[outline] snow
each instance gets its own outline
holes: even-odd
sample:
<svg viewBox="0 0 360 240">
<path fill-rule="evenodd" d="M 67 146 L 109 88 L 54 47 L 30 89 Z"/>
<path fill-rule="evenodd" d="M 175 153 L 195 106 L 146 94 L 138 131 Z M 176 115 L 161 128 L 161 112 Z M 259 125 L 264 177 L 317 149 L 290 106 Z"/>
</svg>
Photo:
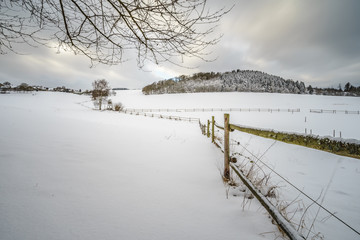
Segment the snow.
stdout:
<svg viewBox="0 0 360 240">
<path fill-rule="evenodd" d="M 312 198 L 320 203 L 331 212 L 357 230 L 360 231 L 360 205 L 358 200 L 360 197 L 360 187 L 358 183 L 360 180 L 360 161 L 356 159 L 340 156 L 316 150 L 279 142 L 274 143 L 274 140 L 257 137 L 252 135 L 236 131 L 231 133 L 230 139 L 236 139 L 258 158 L 273 144 L 274 144 L 266 153 L 261 159 L 265 163 L 282 176 Z M 321 220 L 329 218 L 329 214 L 321 210 L 315 224 L 315 232 L 321 232 L 325 237 L 325 239 L 358 239 L 359 236 L 339 222 L 334 218 L 330 218 L 324 222 Z M 301 201 L 300 204 L 303 210 L 298 212 L 293 219 L 294 223 L 299 223 L 299 219 L 303 214 L 305 207 L 310 206 L 311 201 L 273 173 L 272 172 L 271 177 L 272 184 L 279 187 L 280 199 L 284 201 L 290 202 L 296 199 Z M 307 214 L 308 222 L 307 220 L 308 227 L 313 220 L 318 209 L 317 205 L 312 205 L 309 209 Z M 252 157 L 248 152 L 244 151 L 242 147 L 234 145 L 230 148 L 232 152 L 243 152 L 244 155 Z M 270 174 L 271 170 L 263 166 L 263 170 Z M 291 208 L 297 208 L 299 204 L 293 204 Z M 325 191 L 329 185 L 329 191 Z"/>
<path fill-rule="evenodd" d="M 205 108 L 241 108 L 300 109 L 300 113 L 282 112 L 230 112 L 230 123 L 253 127 L 304 134 L 304 129 L 307 128 L 307 134 L 312 130 L 313 134 L 322 137 L 331 137 L 333 129 L 336 129 L 337 139 L 348 142 L 360 142 L 360 128 L 357 127 L 360 121 L 360 115 L 339 113 L 334 114 L 324 113 L 310 113 L 309 109 L 322 109 L 360 111 L 360 98 L 332 96 L 255 93 L 203 93 L 156 95 L 143 96 L 140 91 L 125 91 L 117 93 L 113 100 L 122 102 L 128 108 L 177 108 L 182 109 Z M 360 205 L 357 201 L 360 197 L 360 186 L 356 183 L 360 182 L 360 160 L 349 158 L 280 142 L 277 143 L 267 151 L 262 160 L 282 176 L 314 199 L 323 204 L 326 208 L 358 231 L 360 231 Z M 315 229 L 310 236 L 315 235 L 318 231 L 328 239 L 358 239 L 358 235 L 321 209 L 315 223 Z M 230 134 L 232 139 L 238 141 L 247 147 L 255 156 L 260 157 L 275 141 L 236 131 Z M 294 216 L 294 222 L 298 224 L 305 208 L 311 204 L 309 200 L 291 187 L 285 182 L 271 173 L 273 185 L 280 186 L 281 200 L 290 202 L 296 199 L 300 201 L 303 209 Z M 167 115 L 198 117 L 204 123 L 214 115 L 219 125 L 223 125 L 223 112 L 166 112 Z M 310 207 L 307 214 L 307 224 L 310 226 L 318 208 L 314 205 Z M 253 158 L 252 154 L 246 153 L 242 147 L 234 145 L 230 148 L 232 153 L 239 152 Z M 337 135 L 342 131 L 342 139 Z M 292 208 L 296 208 L 298 204 L 293 204 Z M 329 185 L 329 191 L 324 192 Z M 264 168 L 267 172 L 271 170 Z M 302 231 L 307 234 L 306 230 Z"/>
<path fill-rule="evenodd" d="M 360 114 L 330 113 L 310 113 L 310 109 L 344 110 L 353 111 L 360 111 L 360 97 L 354 97 L 332 96 L 310 95 L 291 94 L 231 92 L 229 93 L 203 93 L 181 94 L 149 95 L 144 95 L 139 91 L 117 91 L 117 95 L 112 98 L 114 102 L 120 102 L 125 105 L 125 108 L 135 108 L 139 109 L 148 108 L 156 109 L 161 108 L 182 109 L 205 108 L 254 108 L 277 109 L 300 109 L 300 112 L 244 112 L 230 112 L 230 123 L 265 129 L 271 129 L 279 131 L 302 133 L 310 134 L 322 136 L 332 136 L 335 129 L 335 137 L 339 137 L 341 131 L 341 137 L 347 139 L 355 139 L 360 140 L 360 128 L 356 127 L 360 121 Z M 224 112 L 207 112 L 203 113 L 199 112 L 194 113 L 188 112 L 175 112 L 170 114 L 175 116 L 200 117 L 202 122 L 205 122 L 213 116 L 219 123 L 223 123 L 223 116 Z"/>
<path fill-rule="evenodd" d="M 228 199 L 220 176 L 223 154 L 201 134 L 198 124 L 139 116 L 107 111 L 95 111 L 89 97 L 63 93 L 43 93 L 34 94 L 12 94 L 0 95 L 0 239 L 240 239 L 273 239 L 280 234 L 256 199 L 243 208 L 243 198 L 230 195 Z M 359 110 L 359 98 L 301 95 L 254 93 L 207 93 L 164 95 L 142 95 L 140 91 L 117 91 L 117 95 L 112 98 L 114 103 L 121 102 L 128 108 L 301 108 L 300 113 L 230 112 L 230 121 L 236 124 L 302 133 L 305 127 L 320 135 L 331 135 L 333 130 L 342 131 L 343 137 L 360 140 L 360 131 L 357 127 L 360 116 L 355 114 L 317 114 L 308 112 L 312 108 L 347 110 Z M 231 138 L 238 141 L 258 158 L 269 148 L 261 160 L 313 198 L 323 202 L 325 207 L 356 229 L 360 231 L 360 187 L 360 160 L 338 156 L 329 153 L 266 139 L 235 131 L 230 134 Z M 327 215 L 321 210 L 316 220 L 314 233 L 320 232 L 328 239 L 359 239 L 357 235 L 333 218 L 322 221 Z M 273 174 L 270 182 L 277 185 L 280 201 L 293 201 L 299 193 Z M 166 115 L 198 117 L 204 122 L 214 114 L 219 125 L 223 124 L 223 112 L 173 112 Z M 318 209 L 312 205 L 307 216 L 310 224 Z M 231 153 L 240 152 L 247 154 L 241 146 L 231 145 Z M 301 195 L 301 199 L 306 206 L 310 202 Z M 300 219 L 297 214 L 293 220 Z"/>
<path fill-rule="evenodd" d="M 227 199 L 217 166 L 222 154 L 202 136 L 198 124 L 133 116 L 112 112 L 98 112 L 83 106 L 90 97 L 61 93 L 39 93 L 35 95 L 27 94 L 14 94 L 0 95 L 0 111 L 1 115 L 0 136 L 0 238 L 5 240 L 13 239 L 237 239 L 241 236 L 247 239 L 273 239 L 278 230 L 271 222 L 264 211 L 255 203 L 248 209 L 242 210 L 240 198 Z"/>
</svg>

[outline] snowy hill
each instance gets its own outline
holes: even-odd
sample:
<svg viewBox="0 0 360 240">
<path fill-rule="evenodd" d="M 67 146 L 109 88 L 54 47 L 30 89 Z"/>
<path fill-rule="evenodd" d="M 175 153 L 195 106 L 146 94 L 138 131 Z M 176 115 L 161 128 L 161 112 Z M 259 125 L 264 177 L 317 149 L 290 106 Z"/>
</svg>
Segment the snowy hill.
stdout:
<svg viewBox="0 0 360 240">
<path fill-rule="evenodd" d="M 143 88 L 143 93 L 146 94 L 182 93 L 199 92 L 260 92 L 283 93 L 288 93 L 301 94 L 306 92 L 305 84 L 302 82 L 290 80 L 291 79 L 286 80 L 280 77 L 258 71 L 246 70 L 238 70 L 229 72 L 221 73 L 216 73 L 212 72 L 208 73 L 198 73 L 191 76 L 185 76 L 183 75 L 177 78 L 157 82 Z"/>
</svg>

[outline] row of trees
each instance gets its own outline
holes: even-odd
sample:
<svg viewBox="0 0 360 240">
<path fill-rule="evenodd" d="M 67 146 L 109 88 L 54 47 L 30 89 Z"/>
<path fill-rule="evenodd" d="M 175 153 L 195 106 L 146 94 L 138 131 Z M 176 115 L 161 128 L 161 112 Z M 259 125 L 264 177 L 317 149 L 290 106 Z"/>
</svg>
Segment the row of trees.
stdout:
<svg viewBox="0 0 360 240">
<path fill-rule="evenodd" d="M 91 94 L 92 100 L 94 101 L 94 105 L 101 111 L 103 104 L 107 104 L 112 106 L 112 102 L 107 101 L 109 96 L 117 94 L 110 88 L 109 82 L 104 79 L 99 80 L 95 80 L 92 84 L 94 90 L 88 91 L 81 91 L 81 89 L 77 90 L 70 89 L 63 86 L 62 87 L 58 87 L 51 89 L 40 86 L 31 86 L 26 83 L 22 83 L 19 85 L 14 87 L 11 83 L 7 81 L 3 83 L 0 83 L 0 89 L 1 89 L 0 93 L 6 93 L 12 91 L 20 92 L 41 91 L 48 91 L 65 92 L 70 93 L 87 94 Z M 122 108 L 121 104 L 116 104 L 115 108 Z"/>
<path fill-rule="evenodd" d="M 360 96 L 360 86 L 356 87 L 352 85 L 349 82 L 345 84 L 344 88 L 343 90 L 340 83 L 338 87 L 339 88 L 313 88 L 310 84 L 307 88 L 307 92 L 310 94 L 324 95 L 341 96 Z"/>
<path fill-rule="evenodd" d="M 22 92 L 33 91 L 37 91 L 42 90 L 42 91 L 47 90 L 49 89 L 42 88 L 44 87 L 34 86 L 30 86 L 30 85 L 26 83 L 22 83 L 17 86 L 12 86 L 12 84 L 11 83 L 6 81 L 6 82 L 0 84 L 1 93 L 6 93 L 11 91 Z"/>
<path fill-rule="evenodd" d="M 51 88 L 40 86 L 32 86 L 27 83 L 22 83 L 16 86 L 14 86 L 9 82 L 7 81 L 3 83 L 0 83 L 0 93 L 7 93 L 12 91 L 15 92 L 22 92 L 41 91 L 52 91 L 59 92 L 78 93 L 89 93 L 89 91 L 82 92 L 82 90 L 80 89 L 76 90 L 68 88 L 64 86 L 59 87 Z"/>
</svg>

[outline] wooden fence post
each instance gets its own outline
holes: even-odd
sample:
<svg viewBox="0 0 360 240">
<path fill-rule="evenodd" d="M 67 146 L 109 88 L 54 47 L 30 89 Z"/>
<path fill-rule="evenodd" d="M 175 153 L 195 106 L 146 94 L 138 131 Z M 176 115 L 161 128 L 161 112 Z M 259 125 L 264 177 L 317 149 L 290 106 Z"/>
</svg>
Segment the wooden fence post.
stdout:
<svg viewBox="0 0 360 240">
<path fill-rule="evenodd" d="M 229 179 L 230 181 L 230 175 L 229 158 L 229 132 L 230 128 L 229 123 L 229 114 L 224 114 L 224 180 L 228 181 Z"/>
<path fill-rule="evenodd" d="M 211 133 L 212 139 L 212 143 L 214 143 L 214 137 L 215 139 L 214 132 L 214 128 L 215 120 L 213 115 L 212 117 L 212 135 Z"/>
<path fill-rule="evenodd" d="M 210 120 L 207 120 L 207 136 L 209 139 L 210 135 Z"/>
</svg>

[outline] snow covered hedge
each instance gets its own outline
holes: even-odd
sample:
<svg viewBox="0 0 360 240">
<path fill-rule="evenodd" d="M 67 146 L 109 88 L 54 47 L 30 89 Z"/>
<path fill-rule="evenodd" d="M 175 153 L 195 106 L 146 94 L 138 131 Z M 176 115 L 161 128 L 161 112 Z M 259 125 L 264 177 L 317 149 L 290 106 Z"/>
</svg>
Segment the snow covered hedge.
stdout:
<svg viewBox="0 0 360 240">
<path fill-rule="evenodd" d="M 295 144 L 312 148 L 329 152 L 340 155 L 356 158 L 360 159 L 360 146 L 359 142 L 355 141 L 348 141 L 343 139 L 339 139 L 328 137 L 321 137 L 313 135 L 306 135 L 291 133 L 279 132 L 270 130 L 258 129 L 241 126 L 231 125 L 232 128 L 240 131 L 252 134 L 285 142 Z"/>
</svg>

